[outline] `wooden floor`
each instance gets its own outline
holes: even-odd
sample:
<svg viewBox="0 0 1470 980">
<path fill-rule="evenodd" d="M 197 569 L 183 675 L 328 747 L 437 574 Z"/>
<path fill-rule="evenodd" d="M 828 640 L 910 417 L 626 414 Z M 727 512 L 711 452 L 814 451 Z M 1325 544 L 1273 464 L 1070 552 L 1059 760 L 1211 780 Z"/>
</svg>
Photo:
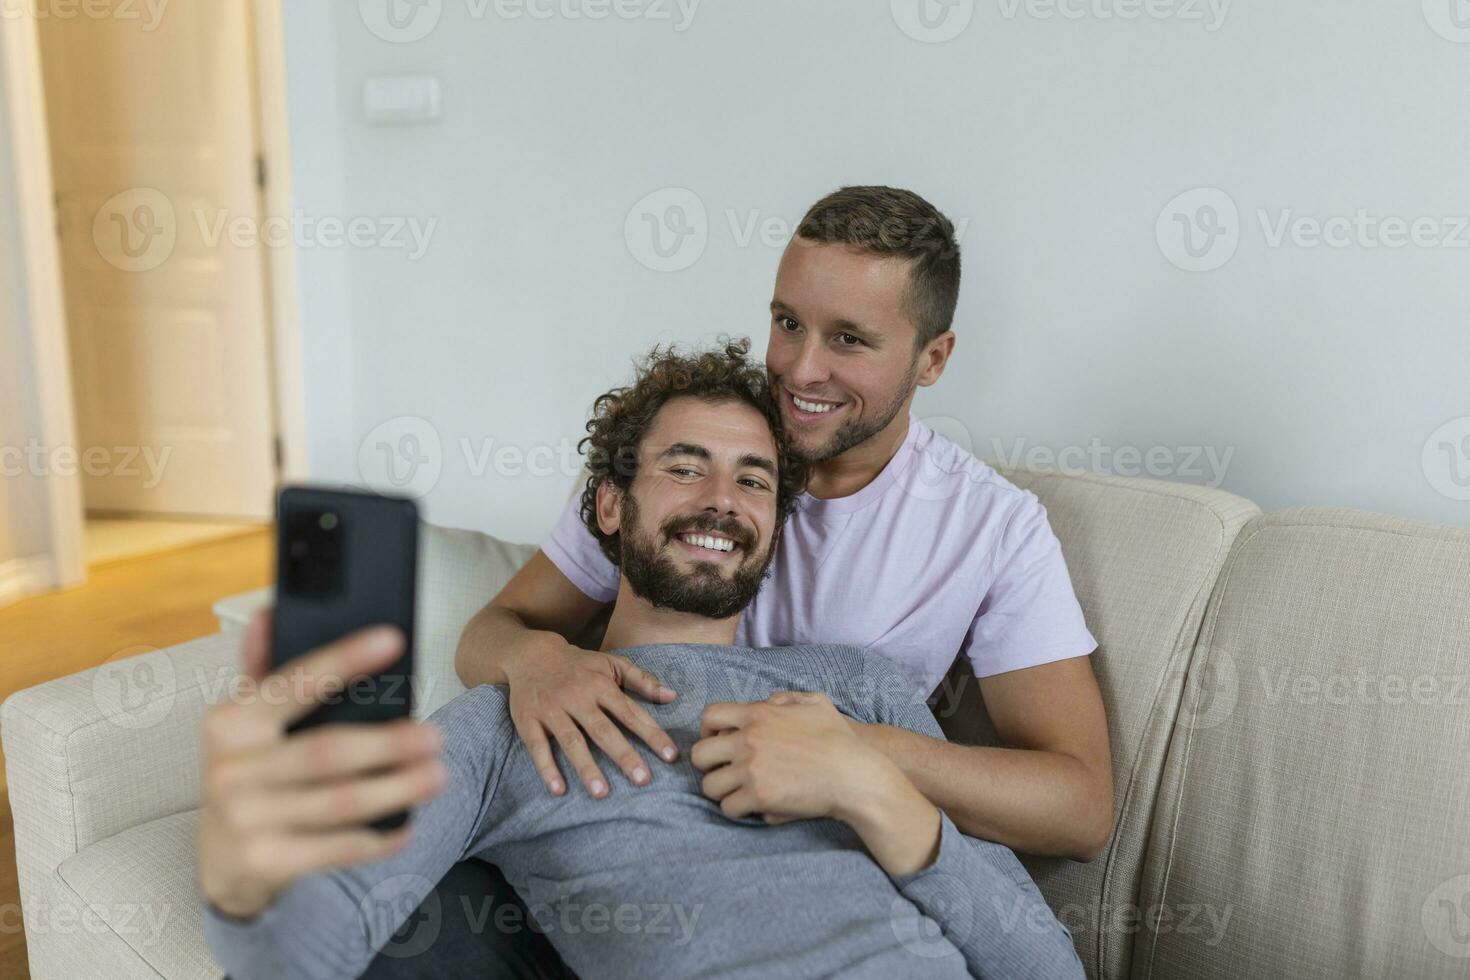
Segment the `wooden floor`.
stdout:
<svg viewBox="0 0 1470 980">
<path fill-rule="evenodd" d="M 245 528 L 237 536 L 167 552 L 92 567 L 87 584 L 67 591 L 26 599 L 0 609 L 0 700 L 21 689 L 98 665 L 119 650 L 139 646 L 161 648 L 216 632 L 219 626 L 210 608 L 221 597 L 265 586 L 272 581 L 273 542 L 269 527 Z M 0 783 L 0 912 L 0 978 L 28 978 L 21 917 L 13 912 L 19 905 L 12 820 L 7 792 Z"/>
</svg>

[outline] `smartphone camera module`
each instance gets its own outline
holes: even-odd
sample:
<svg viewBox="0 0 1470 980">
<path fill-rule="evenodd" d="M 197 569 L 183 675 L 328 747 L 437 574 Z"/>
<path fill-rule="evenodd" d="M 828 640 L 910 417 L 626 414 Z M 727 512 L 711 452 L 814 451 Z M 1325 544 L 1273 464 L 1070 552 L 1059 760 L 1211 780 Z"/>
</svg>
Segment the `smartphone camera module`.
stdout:
<svg viewBox="0 0 1470 980">
<path fill-rule="evenodd" d="M 291 594 L 301 596 L 323 596 L 339 593 L 342 586 L 341 577 L 344 566 L 342 550 L 342 523 L 340 515 L 332 510 L 304 508 L 290 513 L 287 521 L 286 536 L 285 588 Z"/>
</svg>

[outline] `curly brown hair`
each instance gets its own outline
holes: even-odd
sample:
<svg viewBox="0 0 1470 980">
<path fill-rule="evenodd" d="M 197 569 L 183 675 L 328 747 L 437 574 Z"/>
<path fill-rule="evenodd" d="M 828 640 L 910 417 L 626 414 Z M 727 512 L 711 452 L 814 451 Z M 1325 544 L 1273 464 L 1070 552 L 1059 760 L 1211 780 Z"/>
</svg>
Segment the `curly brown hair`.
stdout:
<svg viewBox="0 0 1470 980">
<path fill-rule="evenodd" d="M 581 496 L 580 515 L 607 557 L 617 566 L 620 562 L 620 535 L 605 535 L 597 523 L 596 489 L 607 480 L 626 493 L 637 475 L 640 444 L 661 408 L 674 397 L 691 396 L 713 403 L 733 401 L 748 404 L 760 412 L 769 425 L 777 449 L 776 540 L 807 480 L 807 463 L 789 447 L 780 410 L 774 399 L 764 367 L 749 361 L 750 339 L 720 338 L 719 348 L 686 355 L 673 348 L 656 346 L 636 364 L 635 380 L 631 385 L 614 389 L 597 398 L 586 426 L 589 435 L 578 442 L 578 449 L 586 456 L 590 474 Z"/>
</svg>

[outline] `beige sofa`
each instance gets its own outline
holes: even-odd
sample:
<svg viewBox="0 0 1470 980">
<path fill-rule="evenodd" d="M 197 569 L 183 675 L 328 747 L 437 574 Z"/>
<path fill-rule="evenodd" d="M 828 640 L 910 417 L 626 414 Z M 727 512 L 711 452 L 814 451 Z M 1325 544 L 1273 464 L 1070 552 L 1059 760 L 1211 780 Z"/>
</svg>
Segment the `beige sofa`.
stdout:
<svg viewBox="0 0 1470 980">
<path fill-rule="evenodd" d="M 1470 977 L 1470 541 L 1470 532 L 1343 510 L 1307 508 L 1262 516 L 1252 503 L 1222 492 L 1157 481 L 1005 470 L 1045 503 L 1100 650 L 1094 657 L 1109 715 L 1116 790 L 1116 827 L 1105 854 L 1092 863 L 1025 858 L 1094 977 Z M 206 704 L 224 694 L 234 673 L 241 608 L 226 607 L 222 633 L 21 691 L 5 703 L 0 721 L 7 761 L 30 963 L 38 978 L 218 977 L 202 939 L 193 854 L 199 779 L 198 725 Z M 419 629 L 421 711 L 429 712 L 461 690 L 451 666 L 460 626 L 532 551 L 474 533 L 429 527 L 423 537 Z M 974 677 L 956 669 L 934 707 L 952 738 L 983 742 L 991 737 Z"/>
</svg>

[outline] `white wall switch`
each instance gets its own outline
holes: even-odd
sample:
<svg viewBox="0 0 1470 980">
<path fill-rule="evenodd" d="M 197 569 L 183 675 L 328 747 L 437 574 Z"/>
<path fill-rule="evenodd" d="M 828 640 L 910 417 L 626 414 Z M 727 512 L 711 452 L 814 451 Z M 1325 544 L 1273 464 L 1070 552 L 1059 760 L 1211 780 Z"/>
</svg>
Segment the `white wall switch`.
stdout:
<svg viewBox="0 0 1470 980">
<path fill-rule="evenodd" d="M 437 122 L 441 115 L 441 90 L 439 78 L 432 76 L 381 76 L 367 78 L 363 84 L 363 106 L 365 118 L 369 124 L 382 125 L 420 124 Z"/>
</svg>

